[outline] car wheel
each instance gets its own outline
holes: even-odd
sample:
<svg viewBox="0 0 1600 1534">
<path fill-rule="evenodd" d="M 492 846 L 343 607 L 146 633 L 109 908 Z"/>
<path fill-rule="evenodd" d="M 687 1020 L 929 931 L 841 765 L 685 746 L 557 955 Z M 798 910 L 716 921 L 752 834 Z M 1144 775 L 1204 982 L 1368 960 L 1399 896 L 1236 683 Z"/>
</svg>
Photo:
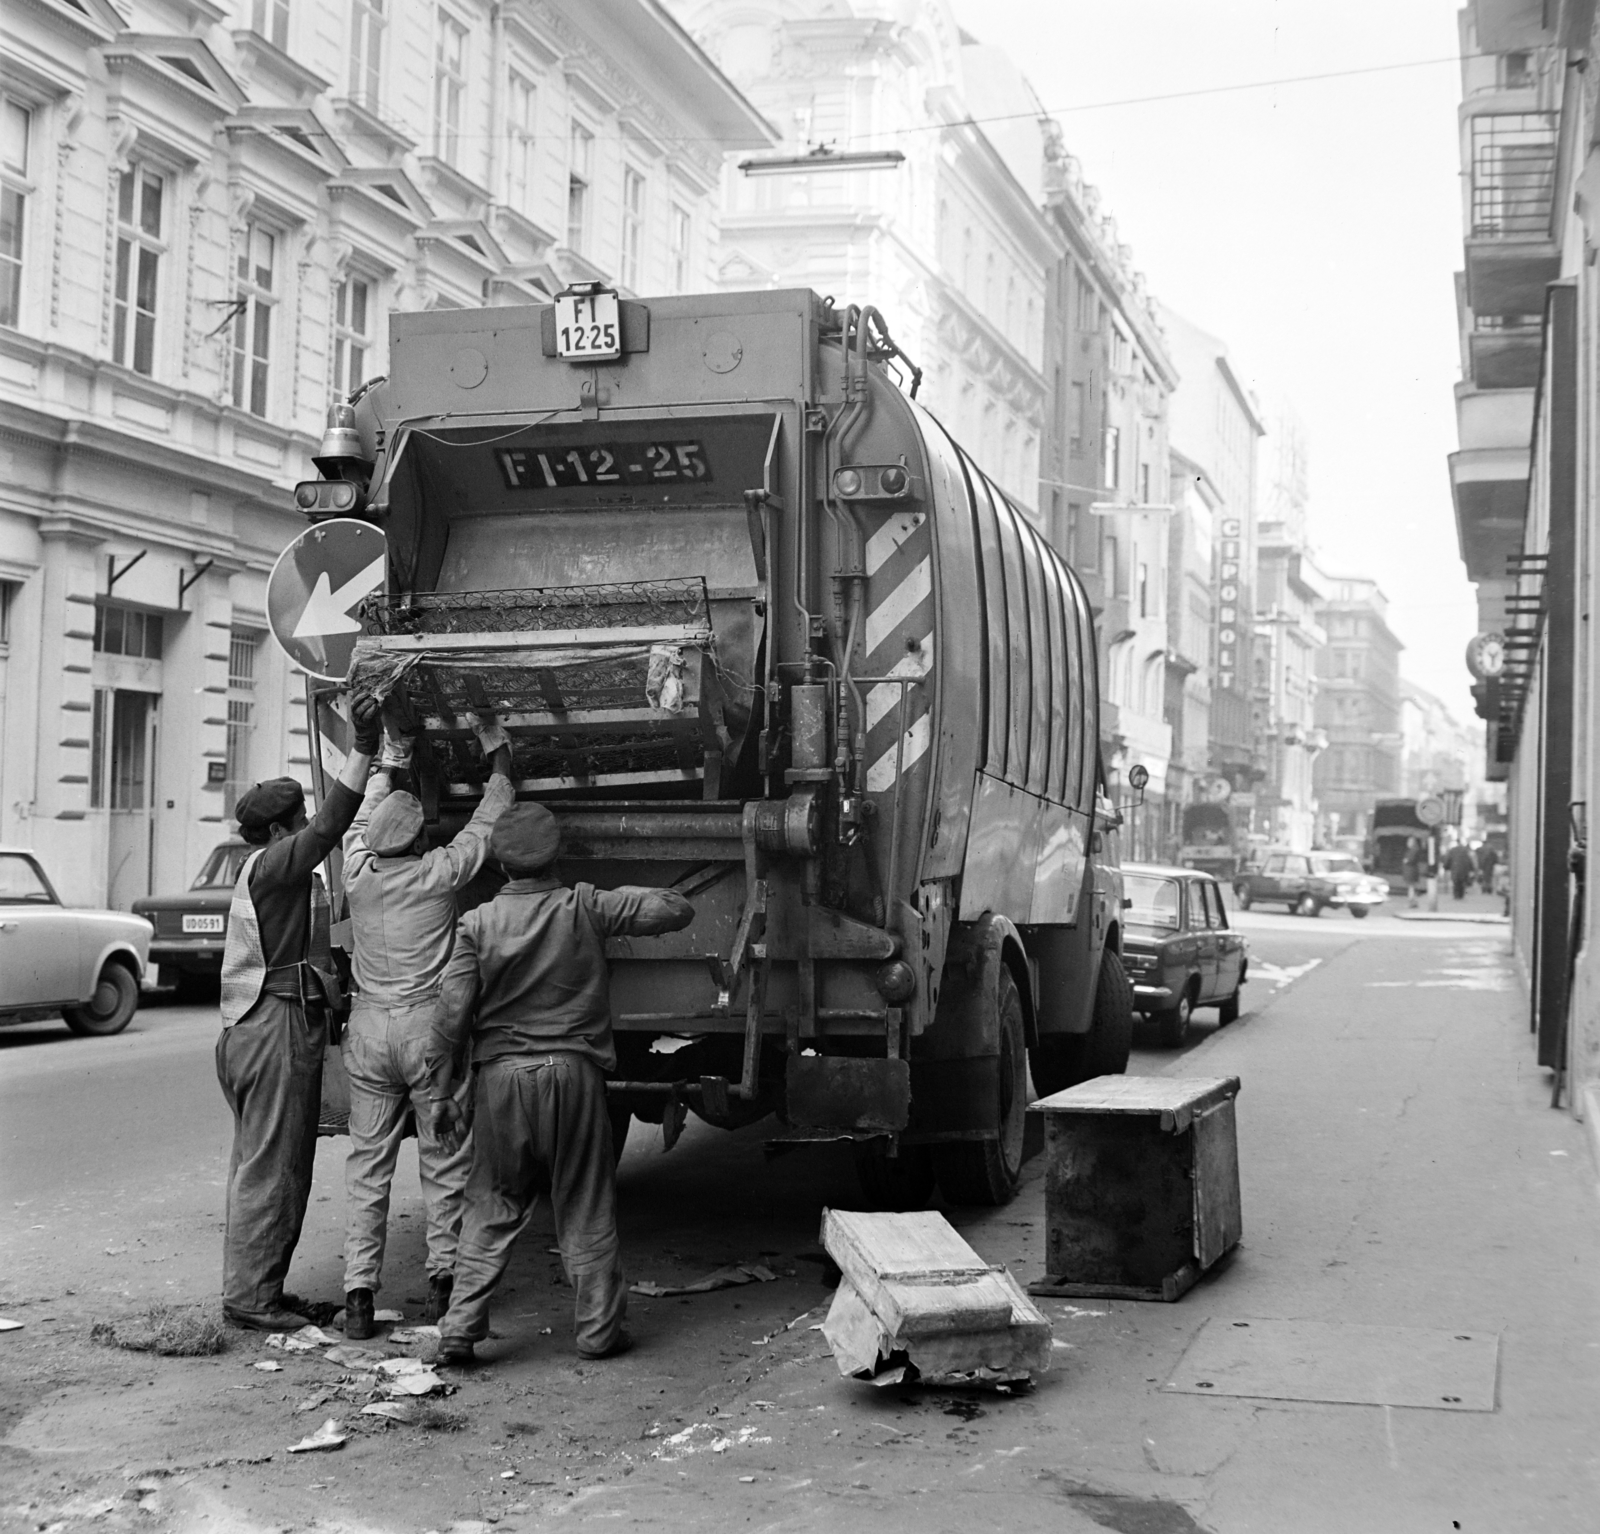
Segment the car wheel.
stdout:
<svg viewBox="0 0 1600 1534">
<path fill-rule="evenodd" d="M 1179 1048 L 1188 1040 L 1193 1008 L 1193 986 L 1183 992 L 1171 1008 L 1152 1014 L 1156 1026 L 1158 1041 L 1163 1048 Z"/>
<path fill-rule="evenodd" d="M 1022 1005 L 1014 979 L 1004 964 L 999 964 L 996 984 L 987 1004 L 996 1010 L 999 1036 L 997 1134 L 981 1140 L 940 1143 L 934 1147 L 934 1162 L 938 1183 L 952 1204 L 996 1207 L 1009 1202 L 1016 1192 L 1021 1176 L 1028 1080 Z"/>
<path fill-rule="evenodd" d="M 1240 910 L 1247 911 L 1251 908 L 1252 899 L 1248 886 L 1240 886 L 1235 889 L 1236 902 Z"/>
<path fill-rule="evenodd" d="M 1351 916 L 1356 919 L 1365 919 L 1369 914 L 1371 908 L 1365 905 L 1357 904 L 1352 904 L 1349 908 Z"/>
<path fill-rule="evenodd" d="M 94 992 L 88 1002 L 81 1006 L 62 1009 L 63 1018 L 74 1033 L 87 1036 L 107 1036 L 121 1032 L 133 1017 L 139 1003 L 139 985 L 132 972 L 122 963 L 108 962 L 101 970 Z"/>
<path fill-rule="evenodd" d="M 1240 1015 L 1241 1001 L 1241 989 L 1236 989 L 1231 995 L 1221 1001 L 1218 1008 L 1218 1025 L 1222 1026 L 1235 1022 Z"/>
<path fill-rule="evenodd" d="M 1312 894 L 1306 893 L 1300 897 L 1294 909 L 1302 916 L 1314 918 L 1320 915 L 1321 905 Z"/>
<path fill-rule="evenodd" d="M 1136 998 L 1119 955 L 1108 948 L 1103 954 L 1089 1030 L 1082 1034 L 1044 1035 L 1029 1055 L 1034 1085 L 1040 1095 L 1047 1096 L 1099 1076 L 1125 1073 L 1131 1049 Z"/>
<path fill-rule="evenodd" d="M 855 1167 L 867 1209 L 886 1211 L 922 1210 L 933 1192 L 936 1178 L 931 1147 L 924 1145 L 900 1145 L 896 1156 L 888 1155 L 888 1141 L 882 1137 L 854 1142 Z"/>
</svg>

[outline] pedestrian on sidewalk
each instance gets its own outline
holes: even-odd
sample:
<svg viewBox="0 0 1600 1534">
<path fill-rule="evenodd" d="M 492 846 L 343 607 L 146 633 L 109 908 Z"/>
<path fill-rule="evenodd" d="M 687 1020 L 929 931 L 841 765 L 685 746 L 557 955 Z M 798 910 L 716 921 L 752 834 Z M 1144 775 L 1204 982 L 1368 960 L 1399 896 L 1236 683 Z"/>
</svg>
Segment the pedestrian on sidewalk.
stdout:
<svg viewBox="0 0 1600 1534">
<path fill-rule="evenodd" d="M 691 923 L 695 910 L 684 897 L 669 889 L 567 887 L 551 871 L 559 851 L 559 823 L 542 805 L 522 805 L 505 814 L 491 835 L 490 852 L 509 877 L 496 899 L 462 917 L 444 980 L 434 1089 L 435 1131 L 448 1146 L 465 1131 L 450 1071 L 470 1032 L 474 1073 L 472 1162 L 450 1307 L 442 1322 L 438 1361 L 457 1365 L 472 1362 L 474 1343 L 488 1334 L 489 1299 L 509 1264 L 513 1245 L 540 1193 L 549 1190 L 562 1262 L 574 1291 L 576 1350 L 586 1359 L 614 1356 L 632 1345 L 623 1325 L 627 1299 L 616 1226 L 615 1157 L 605 1095 L 605 1074 L 616 1066 L 604 945 L 607 938 L 675 932 Z"/>
<path fill-rule="evenodd" d="M 1480 845 L 1477 854 L 1478 872 L 1480 887 L 1484 894 L 1495 894 L 1495 872 L 1500 859 L 1497 851 L 1493 845 L 1486 841 Z"/>
<path fill-rule="evenodd" d="M 1477 869 L 1471 851 L 1464 842 L 1457 842 L 1446 854 L 1445 865 L 1451 879 L 1453 900 L 1463 901 L 1468 885 Z"/>
<path fill-rule="evenodd" d="M 259 848 L 247 858 L 234 888 L 222 967 L 220 1036 L 215 1049 L 218 1078 L 235 1121 L 226 1189 L 223 1295 L 225 1317 L 237 1325 L 267 1331 L 296 1330 L 308 1321 L 285 1297 L 282 1286 L 300 1234 L 312 1182 L 330 1004 L 338 1000 L 339 983 L 332 969 L 327 897 L 315 872 L 354 820 L 381 731 L 379 704 L 364 694 L 350 704 L 354 744 L 314 820 L 307 819 L 303 788 L 294 778 L 280 778 L 256 784 L 240 798 L 235 812 L 243 839 Z"/>
<path fill-rule="evenodd" d="M 423 806 L 412 793 L 394 788 L 394 777 L 410 760 L 405 746 L 387 747 L 345 841 L 343 877 L 352 930 L 353 1004 L 341 1051 L 350 1088 L 344 1332 L 352 1339 L 368 1339 L 374 1332 L 374 1297 L 380 1286 L 391 1185 L 410 1104 L 414 1108 L 420 1177 L 426 1210 L 429 1289 L 423 1320 L 435 1323 L 448 1307 L 470 1154 L 470 1139 L 447 1151 L 435 1135 L 428 1102 L 440 984 L 453 947 L 457 895 L 477 876 L 487 857 L 489 833 L 514 800 L 509 737 L 489 718 L 476 732 L 490 767 L 489 781 L 474 815 L 448 844 L 428 851 Z"/>
<path fill-rule="evenodd" d="M 1420 896 L 1424 893 L 1427 874 L 1427 859 L 1420 838 L 1413 837 L 1408 839 L 1402 870 L 1402 875 L 1409 891 L 1409 908 L 1417 908 Z"/>
</svg>

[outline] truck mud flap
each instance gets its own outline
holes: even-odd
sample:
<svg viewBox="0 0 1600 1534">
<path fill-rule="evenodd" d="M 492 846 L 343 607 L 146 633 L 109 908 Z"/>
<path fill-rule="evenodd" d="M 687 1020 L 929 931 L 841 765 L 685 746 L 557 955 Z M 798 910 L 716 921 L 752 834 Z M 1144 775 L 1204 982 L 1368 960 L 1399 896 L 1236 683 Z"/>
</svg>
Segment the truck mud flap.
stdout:
<svg viewBox="0 0 1600 1534">
<path fill-rule="evenodd" d="M 851 1131 L 898 1131 L 906 1126 L 910 1112 L 911 1078 L 909 1062 L 899 1059 L 869 1059 L 820 1056 L 790 1056 L 786 1076 L 786 1115 L 791 1127 Z"/>
</svg>

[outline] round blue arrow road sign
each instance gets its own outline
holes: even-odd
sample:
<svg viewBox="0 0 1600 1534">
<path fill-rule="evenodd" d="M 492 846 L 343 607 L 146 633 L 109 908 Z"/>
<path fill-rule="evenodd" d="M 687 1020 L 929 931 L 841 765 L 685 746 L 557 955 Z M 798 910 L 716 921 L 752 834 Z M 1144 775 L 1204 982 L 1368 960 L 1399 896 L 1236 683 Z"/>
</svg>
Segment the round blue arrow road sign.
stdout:
<svg viewBox="0 0 1600 1534">
<path fill-rule="evenodd" d="M 385 587 L 387 572 L 387 540 L 381 529 L 356 519 L 332 519 L 306 529 L 282 552 L 268 579 L 266 603 L 268 620 L 274 637 L 291 661 L 319 680 L 343 682 L 349 672 L 356 642 L 366 630 L 354 613 L 364 599 Z"/>
</svg>

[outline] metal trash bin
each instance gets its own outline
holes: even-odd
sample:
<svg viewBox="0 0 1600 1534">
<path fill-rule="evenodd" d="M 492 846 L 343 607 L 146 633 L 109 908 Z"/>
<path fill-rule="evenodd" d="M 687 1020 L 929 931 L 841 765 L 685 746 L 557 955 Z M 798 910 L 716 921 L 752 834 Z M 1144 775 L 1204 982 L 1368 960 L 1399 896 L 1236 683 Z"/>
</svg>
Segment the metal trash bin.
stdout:
<svg viewBox="0 0 1600 1534">
<path fill-rule="evenodd" d="M 1047 1278 L 1028 1287 L 1032 1294 L 1176 1300 L 1240 1241 L 1242 1225 L 1234 1100 L 1241 1086 L 1238 1077 L 1203 1079 L 1103 1076 L 1035 1102 L 1028 1111 L 1041 1115 L 1045 1123 Z"/>
</svg>

